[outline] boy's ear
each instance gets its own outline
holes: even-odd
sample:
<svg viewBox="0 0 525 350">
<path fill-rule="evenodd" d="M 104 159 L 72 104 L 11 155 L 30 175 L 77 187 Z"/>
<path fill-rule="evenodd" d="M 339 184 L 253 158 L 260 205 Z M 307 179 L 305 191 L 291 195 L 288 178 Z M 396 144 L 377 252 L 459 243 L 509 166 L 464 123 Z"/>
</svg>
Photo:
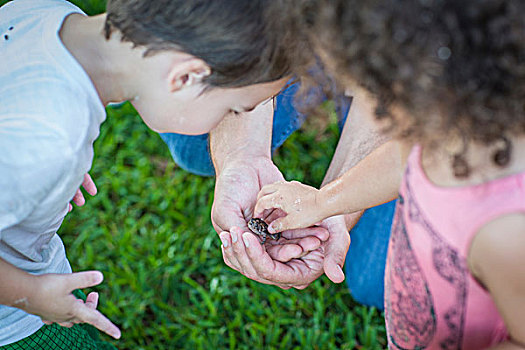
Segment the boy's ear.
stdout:
<svg viewBox="0 0 525 350">
<path fill-rule="evenodd" d="M 189 59 L 175 63 L 168 75 L 168 80 L 170 92 L 175 92 L 198 83 L 202 82 L 203 79 L 211 74 L 211 68 L 202 60 L 194 57 Z"/>
</svg>

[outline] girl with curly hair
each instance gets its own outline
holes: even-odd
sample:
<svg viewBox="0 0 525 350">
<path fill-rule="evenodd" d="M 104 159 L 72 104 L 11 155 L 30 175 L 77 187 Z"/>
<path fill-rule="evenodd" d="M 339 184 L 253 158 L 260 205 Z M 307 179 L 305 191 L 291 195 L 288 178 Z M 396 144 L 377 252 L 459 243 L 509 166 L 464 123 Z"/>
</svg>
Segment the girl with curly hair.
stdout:
<svg viewBox="0 0 525 350">
<path fill-rule="evenodd" d="M 259 194 L 255 217 L 275 208 L 283 210 L 287 215 L 270 223 L 269 231 L 274 232 L 313 225 L 326 217 L 359 211 L 398 198 L 389 245 L 385 278 L 385 313 L 389 347 L 393 349 L 521 349 L 525 347 L 525 216 L 525 3 L 520 0 L 368 0 L 320 0 L 297 3 L 294 27 L 307 34 L 309 44 L 326 69 L 355 100 L 368 103 L 369 112 L 392 138 L 340 178 L 319 190 L 296 182 L 267 185 Z M 292 52 L 303 62 L 306 49 Z"/>
</svg>

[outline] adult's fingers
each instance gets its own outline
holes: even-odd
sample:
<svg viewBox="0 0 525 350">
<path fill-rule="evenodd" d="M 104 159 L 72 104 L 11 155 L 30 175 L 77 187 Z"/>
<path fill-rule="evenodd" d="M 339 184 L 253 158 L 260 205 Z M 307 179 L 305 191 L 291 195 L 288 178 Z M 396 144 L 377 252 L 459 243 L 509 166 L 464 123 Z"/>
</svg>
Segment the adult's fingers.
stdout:
<svg viewBox="0 0 525 350">
<path fill-rule="evenodd" d="M 342 217 L 327 218 L 327 227 L 330 232 L 330 239 L 326 242 L 324 251 L 325 255 L 323 267 L 326 275 L 332 281 L 336 283 L 341 283 L 345 277 L 343 270 L 342 270 L 350 243 L 350 237 L 346 229 L 346 226 Z"/>
<path fill-rule="evenodd" d="M 322 241 L 326 241 L 330 236 L 329 232 L 326 228 L 319 226 L 313 226 L 311 227 L 298 229 L 290 230 L 285 231 L 281 233 L 282 237 L 289 239 L 295 239 L 302 238 L 310 236 L 314 236 Z"/>
<path fill-rule="evenodd" d="M 284 264 L 274 260 L 265 251 L 259 242 L 258 238 L 246 231 L 242 236 L 245 248 L 245 253 L 250 260 L 257 263 L 252 264 L 257 276 L 272 283 L 280 286 L 284 285 L 289 286 L 304 284 L 305 277 L 302 272 L 294 268 L 295 265 Z"/>
<path fill-rule="evenodd" d="M 93 196 L 97 194 L 97 188 L 94 182 L 91 177 L 87 172 L 84 176 L 84 180 L 82 184 L 82 186 L 89 194 Z"/>
<path fill-rule="evenodd" d="M 224 231 L 219 234 L 222 243 L 222 247 L 223 259 L 227 266 L 233 269 L 242 273 L 240 269 L 240 265 L 232 251 L 232 241 L 230 233 L 226 231 Z"/>
<path fill-rule="evenodd" d="M 238 263 L 241 271 L 248 278 L 256 280 L 263 276 L 258 276 L 256 272 L 252 263 L 248 257 L 246 253 L 245 247 L 245 243 L 243 239 L 243 230 L 237 227 L 232 227 L 230 233 L 232 240 L 232 247 L 229 253 L 232 254 Z M 257 237 L 251 233 L 248 234 L 252 235 L 258 241 Z"/>
<path fill-rule="evenodd" d="M 61 275 L 65 277 L 63 278 L 67 278 L 68 286 L 69 290 L 81 289 L 95 286 L 99 284 L 103 281 L 103 274 L 99 271 L 83 271 L 85 272 L 79 272 L 65 275 Z"/>
<path fill-rule="evenodd" d="M 298 244 L 289 242 L 285 244 L 267 245 L 266 247 L 266 251 L 270 256 L 274 260 L 285 263 L 295 258 L 299 258 L 304 252 L 303 248 Z"/>
<path fill-rule="evenodd" d="M 223 243 L 221 247 L 223 256 L 223 259 L 227 266 L 241 273 L 246 276 L 246 277 L 261 283 L 275 285 L 283 289 L 289 289 L 293 286 L 286 284 L 282 284 L 262 278 L 261 276 L 255 275 L 251 275 L 249 276 L 245 273 L 234 252 L 233 252 L 230 234 L 229 232 L 222 232 L 220 236 Z M 258 237 L 250 233 L 246 232 L 247 235 L 251 234 L 253 237 L 252 244 L 260 246 L 261 251 L 262 247 L 259 241 Z M 243 238 L 243 244 L 245 241 L 244 236 Z"/>
<path fill-rule="evenodd" d="M 75 311 L 76 318 L 82 322 L 87 323 L 92 325 L 101 331 L 111 336 L 116 339 L 119 339 L 121 335 L 120 329 L 101 313 L 98 311 L 87 307 L 84 303 L 80 302 L 81 303 L 77 303 L 77 307 Z"/>
</svg>

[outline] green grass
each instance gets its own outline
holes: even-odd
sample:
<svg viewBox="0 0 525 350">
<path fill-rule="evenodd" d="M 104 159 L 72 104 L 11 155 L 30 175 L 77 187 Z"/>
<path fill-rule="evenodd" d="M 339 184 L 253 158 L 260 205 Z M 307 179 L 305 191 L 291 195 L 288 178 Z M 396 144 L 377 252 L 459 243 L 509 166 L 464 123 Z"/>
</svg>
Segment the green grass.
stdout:
<svg viewBox="0 0 525 350">
<path fill-rule="evenodd" d="M 108 120 L 102 125 L 100 137 L 95 144 L 95 159 L 91 174 L 99 189 L 99 195 L 87 199 L 87 205 L 68 214 L 59 233 L 64 240 L 69 259 L 75 271 L 95 269 L 104 272 L 105 280 L 96 290 L 101 294 L 100 309 L 123 330 L 122 339 L 113 343 L 121 349 L 380 349 L 386 346 L 383 316 L 378 311 L 355 304 L 345 285 L 335 285 L 323 277 L 303 291 L 281 289 L 251 281 L 226 266 L 222 260 L 219 240 L 210 223 L 210 214 L 213 195 L 214 179 L 195 176 L 177 168 L 160 138 L 143 124 L 131 106 L 127 104 L 118 108 L 108 108 Z M 324 132 L 310 126 L 294 134 L 276 154 L 275 161 L 289 179 L 294 178 L 316 185 L 320 184 L 336 144 L 338 133 L 337 126 L 332 122 Z M 99 0 L 79 1 L 73 1 L 91 14 L 103 11 L 105 2 Z"/>
<path fill-rule="evenodd" d="M 286 291 L 251 281 L 224 265 L 220 251 L 220 242 L 210 223 L 210 213 L 213 196 L 214 179 L 195 176 L 180 169 L 173 163 L 162 140 L 147 128 L 129 105 L 108 110 L 108 120 L 102 125 L 101 134 L 95 145 L 96 158 L 91 173 L 99 188 L 99 195 L 89 199 L 83 208 L 76 208 L 66 219 L 60 231 L 65 243 L 69 258 L 75 270 L 98 269 L 105 274 L 105 282 L 97 289 L 101 294 L 101 310 L 123 328 L 123 338 L 116 343 L 120 349 L 377 349 L 384 348 L 385 336 L 382 316 L 376 310 L 356 305 L 344 285 L 334 285 L 324 277 L 302 291 Z M 288 178 L 297 178 L 316 185 L 321 181 L 337 139 L 337 125 L 331 124 L 327 131 L 320 135 L 312 128 L 294 134 L 276 156 L 276 161 Z"/>
</svg>

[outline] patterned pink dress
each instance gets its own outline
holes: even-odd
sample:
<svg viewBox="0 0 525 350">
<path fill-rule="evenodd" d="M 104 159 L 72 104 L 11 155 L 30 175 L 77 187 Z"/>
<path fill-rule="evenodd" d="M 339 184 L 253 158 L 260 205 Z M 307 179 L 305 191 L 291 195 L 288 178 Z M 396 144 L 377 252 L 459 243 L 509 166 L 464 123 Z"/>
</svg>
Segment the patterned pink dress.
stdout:
<svg viewBox="0 0 525 350">
<path fill-rule="evenodd" d="M 400 195 L 392 228 L 385 275 L 385 310 L 389 349 L 484 349 L 507 339 L 508 335 L 502 319 L 490 295 L 472 276 L 467 265 L 467 258 L 470 245 L 476 233 L 482 226 L 495 218 L 508 213 L 525 212 L 525 173 L 517 174 L 478 185 L 465 187 L 439 187 L 431 183 L 420 166 L 421 148 L 417 145 L 410 154 L 406 171 L 400 191 Z"/>
</svg>

